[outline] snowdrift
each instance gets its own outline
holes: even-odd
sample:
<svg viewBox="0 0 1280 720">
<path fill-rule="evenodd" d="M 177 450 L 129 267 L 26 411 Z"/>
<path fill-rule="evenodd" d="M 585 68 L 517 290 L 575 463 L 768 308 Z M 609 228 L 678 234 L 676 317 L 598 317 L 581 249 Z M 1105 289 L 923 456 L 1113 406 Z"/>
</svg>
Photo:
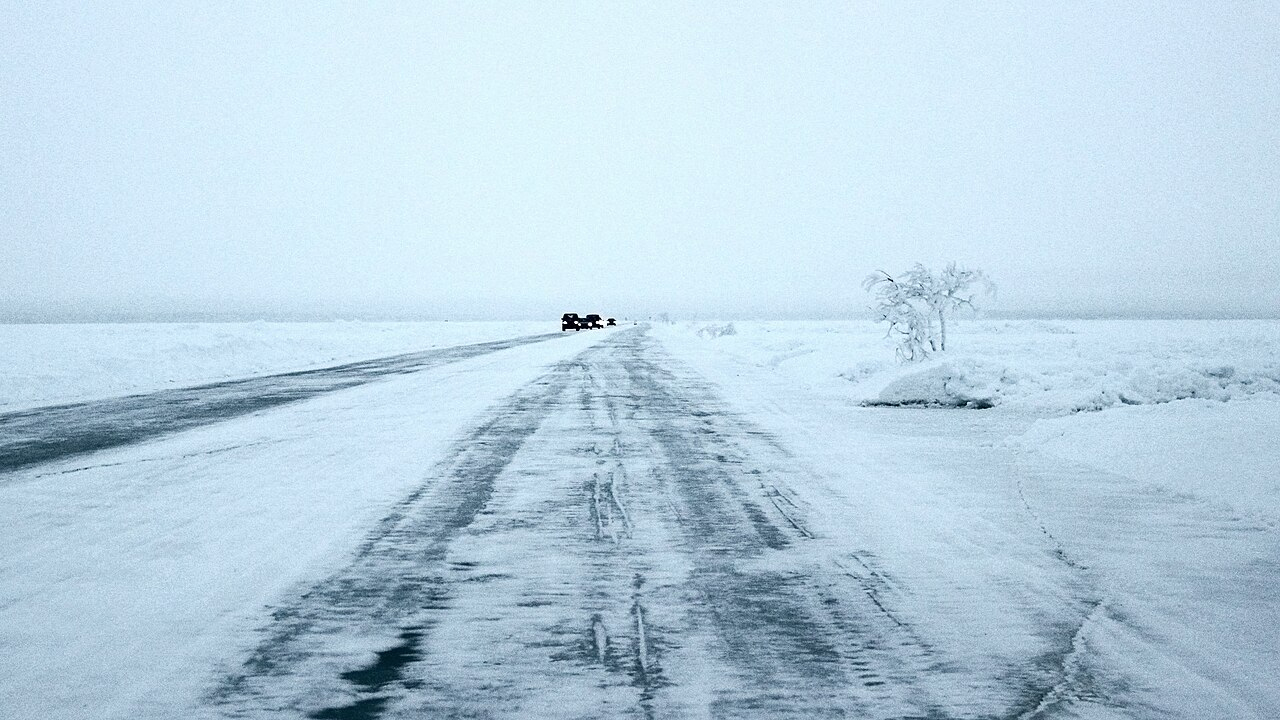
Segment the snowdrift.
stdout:
<svg viewBox="0 0 1280 720">
<path fill-rule="evenodd" d="M 735 323 L 732 336 L 718 331 L 719 324 L 689 324 L 684 329 L 742 363 L 772 369 L 868 406 L 900 406 L 1019 409 L 1052 416 L 1124 406 L 1161 404 L 1184 399 L 1231 401 L 1263 394 L 1280 396 L 1280 323 L 1273 321 L 1061 321 L 964 322 L 952 336 L 953 351 L 923 363 L 899 365 L 881 328 L 869 322 Z"/>
<path fill-rule="evenodd" d="M 1190 358 L 1145 358 L 1090 365 L 1065 363 L 1057 364 L 1030 357 L 1007 363 L 983 358 L 964 357 L 887 371 L 878 379 L 884 386 L 875 393 L 875 382 L 862 385 L 865 405 L 921 405 L 945 407 L 987 408 L 1004 405 L 1046 412 L 1073 412 L 1098 410 L 1124 405 L 1151 405 L 1187 399 L 1230 400 L 1250 397 L 1259 393 L 1280 394 L 1280 365 L 1205 364 Z"/>
<path fill-rule="evenodd" d="M 1272 527 L 1280 522 L 1280 479 L 1275 472 L 1280 462 L 1274 439 L 1280 432 L 1280 395 L 1265 393 L 1228 403 L 1194 399 L 1070 416 L 1038 419 L 1025 434 L 1009 440 L 1012 444 L 1056 456 L 1106 472 L 1133 478 L 1153 491 L 1175 495 L 1186 500 L 1202 500 L 1229 508 L 1236 514 L 1265 519 Z"/>
</svg>

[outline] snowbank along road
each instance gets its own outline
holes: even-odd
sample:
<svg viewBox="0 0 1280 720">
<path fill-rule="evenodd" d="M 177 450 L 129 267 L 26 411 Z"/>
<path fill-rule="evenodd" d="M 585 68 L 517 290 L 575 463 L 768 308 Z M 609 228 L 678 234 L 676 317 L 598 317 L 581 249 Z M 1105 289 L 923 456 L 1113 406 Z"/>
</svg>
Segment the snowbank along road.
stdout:
<svg viewBox="0 0 1280 720">
<path fill-rule="evenodd" d="M 1142 517 L 1123 519 L 1141 498 L 1121 497 L 1105 475 L 1010 455 L 981 437 L 985 414 L 864 411 L 862 430 L 840 427 L 805 402 L 795 417 L 773 390 L 715 370 L 716 386 L 644 327 L 542 344 L 546 336 L 78 406 L 94 414 L 78 425 L 74 406 L 22 415 L 23 433 L 54 439 L 120 431 L 96 453 L 82 440 L 44 457 L 17 455 L 0 477 L 0 621 L 0 717 L 124 718 L 932 718 L 1171 717 L 1185 690 L 1231 710 L 1230 717 L 1264 717 L 1270 699 L 1243 699 L 1217 667 L 1192 668 L 1140 625 L 1165 573 L 1108 572 L 1105 561 L 1127 526 L 1140 544 Z M 1148 496 L 1144 514 L 1216 534 L 1220 557 L 1273 557 L 1268 531 L 1237 521 L 1206 525 L 1213 510 Z M 1239 602 L 1161 604 L 1155 613 L 1188 625 L 1209 606 L 1248 611 L 1275 583 L 1261 576 L 1237 582 Z M 920 431 L 937 448 L 947 482 L 901 472 Z M 1096 497 L 1107 497 L 1109 532 L 1061 518 L 1089 518 Z M 1233 569 L 1225 564 L 1216 581 L 1194 586 L 1227 588 Z M 1241 615 L 1219 613 L 1208 629 L 1229 628 Z M 4 449 L 30 441 L 5 430 Z M 413 449 L 445 435 L 434 455 Z M 833 476 L 843 478 L 846 496 L 830 491 Z M 1170 567 L 1184 560 L 1171 544 Z"/>
</svg>

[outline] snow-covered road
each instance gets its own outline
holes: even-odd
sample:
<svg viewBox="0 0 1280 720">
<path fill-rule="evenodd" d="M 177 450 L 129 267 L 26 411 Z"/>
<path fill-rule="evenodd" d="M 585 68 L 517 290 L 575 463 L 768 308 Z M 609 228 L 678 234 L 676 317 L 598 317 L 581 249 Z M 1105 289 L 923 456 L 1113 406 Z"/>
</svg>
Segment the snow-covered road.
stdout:
<svg viewBox="0 0 1280 720">
<path fill-rule="evenodd" d="M 261 644 L 209 697 L 225 714 L 300 711 L 316 717 L 439 716 L 546 717 L 613 716 L 826 717 L 863 709 L 881 717 L 931 709 L 923 692 L 934 659 L 923 641 L 875 601 L 874 579 L 808 554 L 803 546 L 814 538 L 792 496 L 787 451 L 725 409 L 705 383 L 674 366 L 652 340 L 635 331 L 615 336 L 566 362 L 511 397 L 484 420 L 433 473 L 431 484 L 396 506 L 348 565 L 278 608 Z"/>
<path fill-rule="evenodd" d="M 1101 474 L 1003 442 L 1030 422 L 1013 416 L 975 412 L 869 410 L 814 398 L 641 326 L 509 347 L 128 446 L 48 461 L 0 474 L 0 717 L 119 718 L 647 717 L 806 718 L 1269 717 L 1278 705 L 1265 676 L 1274 668 L 1275 528 L 1156 495 L 1133 495 Z M 1245 628 L 1230 651 L 1197 652 L 1196 645 Z M 1186 557 L 1188 540 L 1209 557 Z"/>
<path fill-rule="evenodd" d="M 341 389 L 363 384 L 389 375 L 409 373 L 513 347 L 560 337 L 558 332 L 496 341 L 429 350 L 315 369 L 261 376 L 128 396 L 115 399 L 81 402 L 0 414 L 0 472 L 7 471 L 68 456 L 133 443 L 180 430 L 205 425 Z"/>
</svg>

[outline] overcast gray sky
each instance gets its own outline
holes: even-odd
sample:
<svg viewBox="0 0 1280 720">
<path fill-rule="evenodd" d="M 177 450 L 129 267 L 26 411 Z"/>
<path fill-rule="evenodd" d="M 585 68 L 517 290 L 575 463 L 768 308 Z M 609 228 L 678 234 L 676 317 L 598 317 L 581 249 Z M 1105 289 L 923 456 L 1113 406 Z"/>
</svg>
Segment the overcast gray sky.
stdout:
<svg viewBox="0 0 1280 720">
<path fill-rule="evenodd" d="M 986 270 L 1000 286 L 998 308 L 1011 314 L 1280 314 L 1280 2 L 682 2 L 330 3 L 0 2 L 0 317 L 115 317 L 197 313 L 229 317 L 532 316 L 572 309 L 622 315 L 855 316 L 868 302 L 858 283 L 867 272 L 954 260 Z"/>
</svg>

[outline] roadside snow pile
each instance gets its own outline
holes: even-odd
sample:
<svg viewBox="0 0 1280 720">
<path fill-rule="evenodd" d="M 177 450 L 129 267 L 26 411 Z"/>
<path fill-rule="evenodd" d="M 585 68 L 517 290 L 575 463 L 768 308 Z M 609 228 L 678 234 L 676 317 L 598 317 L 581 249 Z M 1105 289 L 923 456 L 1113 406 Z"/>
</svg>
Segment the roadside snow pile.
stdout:
<svg viewBox="0 0 1280 720">
<path fill-rule="evenodd" d="M 249 376 L 305 369 L 439 347 L 483 342 L 555 330 L 555 326 L 533 322 L 359 322 L 337 321 L 313 323 L 241 323 L 0 325 L 0 411 L 150 391 Z"/>
<path fill-rule="evenodd" d="M 1002 322 L 986 321 L 973 321 L 973 327 L 968 332 L 984 334 L 1013 333 L 1023 334 L 1034 333 L 1065 334 L 1076 334 L 1076 331 L 1059 322 L 1043 320 L 1019 320 Z"/>
<path fill-rule="evenodd" d="M 993 407 L 1000 402 L 1006 390 L 1015 382 L 1005 372 L 970 359 L 951 362 L 930 362 L 927 367 L 915 365 L 912 372 L 899 375 L 888 373 L 893 379 L 873 398 L 864 400 L 863 404 L 871 406 L 911 406 L 960 407 L 980 409 Z"/>
<path fill-rule="evenodd" d="M 1236 364 L 1202 363 L 1189 358 L 1135 358 L 1092 364 L 1053 361 L 1032 356 L 1007 362 L 970 356 L 892 369 L 876 377 L 878 382 L 866 382 L 860 386 L 866 405 L 922 405 L 987 408 L 1002 405 L 1043 412 L 1074 412 L 1098 410 L 1125 405 L 1151 405 L 1193 398 L 1222 401 L 1246 398 L 1260 393 L 1280 395 L 1280 364 Z"/>
<path fill-rule="evenodd" d="M 1116 408 L 1105 412 L 1039 420 L 1024 434 L 1010 442 L 1104 471 L 1129 477 L 1156 491 L 1199 498 L 1230 508 L 1241 514 L 1264 517 L 1273 522 L 1280 522 L 1280 445 L 1274 441 L 1280 433 L 1280 395 L 1262 394 L 1232 403 L 1193 399 L 1152 406 Z"/>
<path fill-rule="evenodd" d="M 714 338 L 736 335 L 737 331 L 733 323 L 726 323 L 721 325 L 709 324 L 701 327 L 695 332 L 699 337 L 715 339 Z"/>
</svg>

